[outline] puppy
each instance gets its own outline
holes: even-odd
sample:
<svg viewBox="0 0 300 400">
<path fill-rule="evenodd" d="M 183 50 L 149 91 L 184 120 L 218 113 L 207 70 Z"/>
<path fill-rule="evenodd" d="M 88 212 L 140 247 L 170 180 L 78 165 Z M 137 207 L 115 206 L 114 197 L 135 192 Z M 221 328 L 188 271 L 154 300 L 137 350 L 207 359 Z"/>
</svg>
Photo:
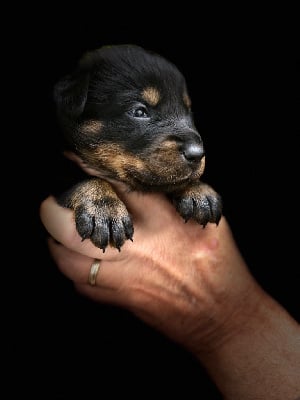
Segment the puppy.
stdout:
<svg viewBox="0 0 300 400">
<path fill-rule="evenodd" d="M 174 64 L 157 54 L 135 45 L 105 46 L 85 54 L 79 61 L 75 71 L 58 82 L 54 88 L 54 96 L 59 124 L 69 149 L 81 159 L 84 165 L 97 171 L 97 177 L 88 177 L 57 198 L 59 204 L 74 211 L 77 230 L 83 240 L 88 238 L 104 252 L 109 245 L 120 250 L 125 241 L 132 238 L 134 230 L 131 218 L 125 205 L 119 198 L 109 181 L 114 180 L 122 181 L 130 190 L 146 192 L 162 192 L 166 194 L 184 220 L 194 219 L 204 227 L 208 222 L 218 224 L 222 213 L 222 201 L 220 195 L 200 180 L 205 168 L 205 154 L 202 139 L 194 124 L 191 109 L 191 102 L 184 77 Z"/>
</svg>

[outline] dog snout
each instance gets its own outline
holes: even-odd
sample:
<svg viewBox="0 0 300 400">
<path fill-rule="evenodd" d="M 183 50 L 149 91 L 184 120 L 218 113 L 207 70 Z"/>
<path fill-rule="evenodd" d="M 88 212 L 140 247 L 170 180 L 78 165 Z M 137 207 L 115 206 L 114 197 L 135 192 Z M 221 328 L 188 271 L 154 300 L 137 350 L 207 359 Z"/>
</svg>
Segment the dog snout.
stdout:
<svg viewBox="0 0 300 400">
<path fill-rule="evenodd" d="M 200 143 L 191 142 L 187 142 L 187 143 L 182 144 L 180 150 L 186 160 L 190 163 L 195 163 L 193 164 L 199 163 L 205 154 L 203 145 Z"/>
</svg>

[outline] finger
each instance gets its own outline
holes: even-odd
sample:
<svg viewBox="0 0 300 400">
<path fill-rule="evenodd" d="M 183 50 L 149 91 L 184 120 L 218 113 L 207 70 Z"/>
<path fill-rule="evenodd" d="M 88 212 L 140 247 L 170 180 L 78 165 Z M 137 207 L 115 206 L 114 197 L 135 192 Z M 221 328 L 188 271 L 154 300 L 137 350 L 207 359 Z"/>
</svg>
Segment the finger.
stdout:
<svg viewBox="0 0 300 400">
<path fill-rule="evenodd" d="M 121 292 L 111 291 L 110 289 L 94 287 L 86 284 L 74 284 L 75 289 L 82 295 L 87 297 L 95 301 L 123 307 L 128 307 L 127 303 L 128 303 L 126 296 Z"/>
<path fill-rule="evenodd" d="M 51 195 L 41 203 L 40 210 L 40 218 L 46 229 L 52 237 L 69 248 L 90 256 L 96 258 L 103 258 L 107 259 L 119 257 L 120 255 L 117 249 L 110 247 L 106 248 L 105 255 L 99 248 L 95 247 L 89 239 L 83 241 L 76 229 L 73 210 L 68 209 L 60 206 Z M 177 218 L 179 223 L 184 224 L 182 218 L 173 210 L 168 211 L 167 207 L 160 203 L 161 209 L 156 213 L 151 209 L 157 207 L 157 202 L 150 198 L 150 202 L 144 203 L 143 208 L 145 215 L 148 211 L 150 214 L 146 220 L 141 221 L 135 214 L 133 215 L 134 229 L 134 244 L 139 240 L 144 242 L 148 238 L 164 229 L 170 222 L 174 222 Z M 132 241 L 126 241 L 122 247 L 121 255 L 126 255 L 126 251 L 132 247 Z"/>
<path fill-rule="evenodd" d="M 93 245 L 90 240 L 82 240 L 76 229 L 73 211 L 59 206 L 54 197 L 50 196 L 40 204 L 40 217 L 42 222 L 49 234 L 59 242 L 65 245 L 71 249 L 76 250 L 81 253 L 88 255 L 94 258 L 100 258 L 102 251 Z"/>
<path fill-rule="evenodd" d="M 94 259 L 83 254 L 74 252 L 73 250 L 69 249 L 58 243 L 53 239 L 49 237 L 48 242 L 49 251 L 52 257 L 59 269 L 66 277 L 74 282 L 81 283 L 88 283 L 89 266 L 93 263 Z"/>
<path fill-rule="evenodd" d="M 95 276 L 95 284 L 91 286 L 89 279 L 93 262 L 94 263 L 95 259 L 73 251 L 56 242 L 51 238 L 49 238 L 48 243 L 50 253 L 60 271 L 69 279 L 74 282 L 74 283 L 78 291 L 96 299 L 112 303 L 124 303 L 126 287 L 126 272 L 122 266 L 114 263 L 101 260 L 99 260 L 100 266 Z"/>
</svg>

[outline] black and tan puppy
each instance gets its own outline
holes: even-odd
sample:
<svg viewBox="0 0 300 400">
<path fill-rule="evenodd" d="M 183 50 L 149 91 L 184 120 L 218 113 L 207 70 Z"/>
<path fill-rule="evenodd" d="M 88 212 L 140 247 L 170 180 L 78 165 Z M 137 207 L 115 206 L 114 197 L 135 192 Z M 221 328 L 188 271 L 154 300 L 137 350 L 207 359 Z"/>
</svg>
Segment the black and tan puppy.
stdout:
<svg viewBox="0 0 300 400">
<path fill-rule="evenodd" d="M 159 55 L 134 45 L 114 45 L 100 48 L 86 54 L 79 61 L 77 69 L 56 84 L 54 94 L 59 122 L 70 149 L 88 166 L 96 170 L 101 178 L 91 177 L 77 184 L 58 199 L 59 204 L 74 210 L 77 229 L 83 239 L 88 238 L 98 247 L 105 251 L 108 244 L 119 249 L 127 239 L 133 239 L 133 225 L 126 207 L 107 180 L 112 179 L 124 182 L 130 190 L 164 192 L 174 204 L 178 212 L 186 221 L 192 218 L 204 226 L 209 222 L 218 223 L 222 212 L 221 198 L 210 186 L 200 181 L 205 165 L 203 142 L 194 124 L 191 109 L 191 103 L 184 78 L 176 66 Z"/>
</svg>

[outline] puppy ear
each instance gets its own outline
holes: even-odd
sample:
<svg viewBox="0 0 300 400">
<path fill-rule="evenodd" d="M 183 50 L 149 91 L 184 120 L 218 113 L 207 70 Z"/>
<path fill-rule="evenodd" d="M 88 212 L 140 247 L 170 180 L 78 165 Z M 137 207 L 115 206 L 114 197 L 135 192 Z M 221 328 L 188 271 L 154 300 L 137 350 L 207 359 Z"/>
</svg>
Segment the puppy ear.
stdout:
<svg viewBox="0 0 300 400">
<path fill-rule="evenodd" d="M 60 80 L 54 87 L 54 93 L 53 91 L 54 100 L 56 104 L 57 110 L 60 115 L 64 115 L 70 118 L 74 119 L 79 117 L 83 111 L 86 103 L 89 83 L 89 74 L 85 72 L 83 73 L 75 73 L 72 75 L 68 75 Z"/>
</svg>

